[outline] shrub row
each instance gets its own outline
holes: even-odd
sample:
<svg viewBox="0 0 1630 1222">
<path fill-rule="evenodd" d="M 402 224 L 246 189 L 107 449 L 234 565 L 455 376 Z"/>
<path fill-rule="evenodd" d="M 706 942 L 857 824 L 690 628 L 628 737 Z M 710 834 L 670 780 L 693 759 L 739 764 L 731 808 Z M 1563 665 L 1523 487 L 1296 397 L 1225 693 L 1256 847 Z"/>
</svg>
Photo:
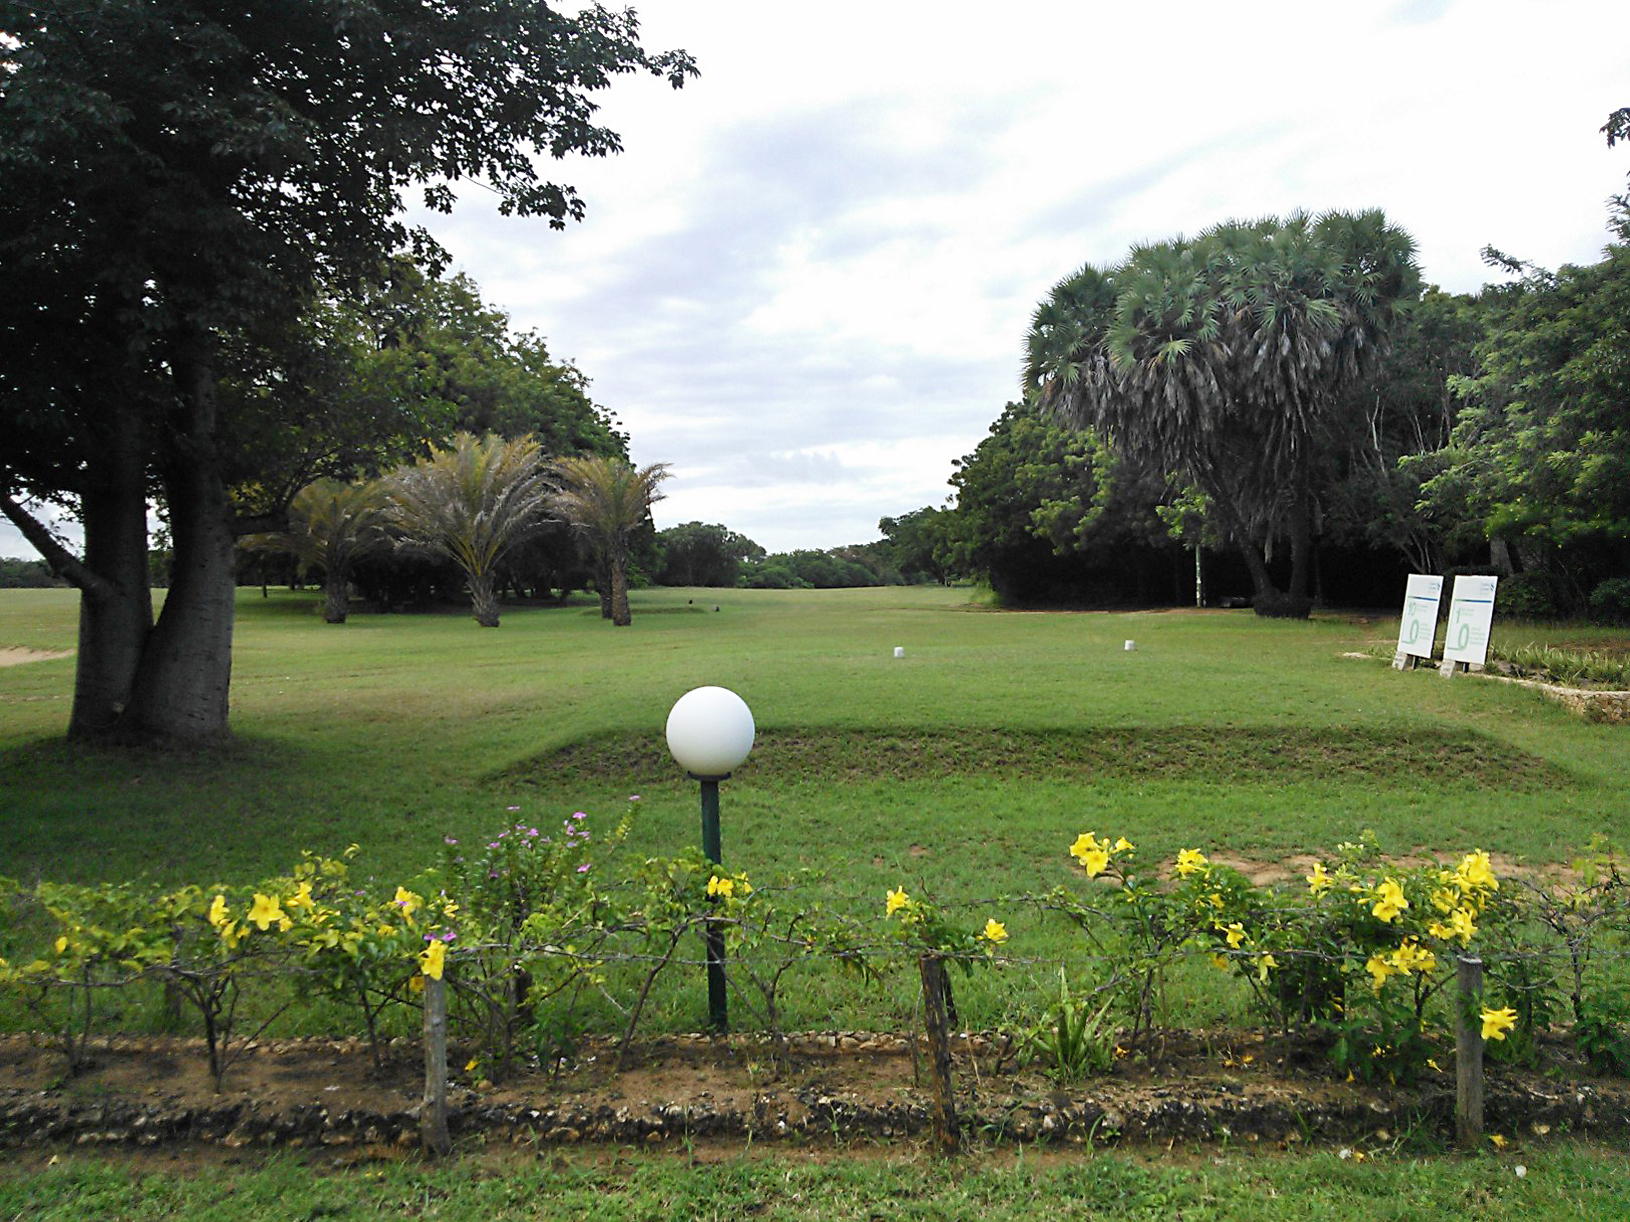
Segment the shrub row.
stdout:
<svg viewBox="0 0 1630 1222">
<path fill-rule="evenodd" d="M 1539 1036 L 1565 1022 L 1583 1053 L 1602 1071 L 1630 1073 L 1630 996 L 1623 967 L 1630 936 L 1630 893 L 1611 852 L 1582 861 L 1577 882 L 1554 886 L 1497 876 L 1486 853 L 1472 852 L 1453 865 L 1399 866 L 1384 859 L 1371 837 L 1341 846 L 1295 886 L 1264 887 L 1188 848 L 1164 871 L 1142 868 L 1130 842 L 1084 832 L 1068 850 L 1078 865 L 1074 885 L 1020 896 L 963 917 L 901 887 L 888 890 L 869 921 L 830 911 L 803 875 L 764 889 L 691 853 L 620 864 L 637 807 L 633 804 L 607 836 L 595 840 L 581 811 L 547 832 L 520 822 L 475 847 L 447 840 L 441 864 L 398 886 L 356 886 L 353 847 L 336 859 L 306 854 L 288 874 L 249 886 L 189 886 L 162 892 L 130 885 L 0 887 L 0 908 L 14 923 L 3 948 L 42 923 L 48 928 L 38 952 L 0 960 L 0 982 L 61 1045 L 71 1070 L 81 1066 L 105 992 L 156 980 L 174 1011 L 191 1010 L 202 1027 L 217 1082 L 244 1043 L 286 1011 L 322 1001 L 350 1008 L 377 1054 L 383 1016 L 414 1004 L 428 977 L 447 981 L 455 1020 L 483 1075 L 501 1077 L 521 1055 L 557 1056 L 572 1037 L 587 997 L 607 997 L 621 1016 L 623 1047 L 635 1036 L 654 983 L 710 925 L 723 941 L 738 1015 L 782 1041 L 781 988 L 791 968 L 814 961 L 875 981 L 892 963 L 930 956 L 972 969 L 1020 961 L 1000 909 L 1028 905 L 1079 930 L 1079 950 L 1061 970 L 1059 1000 L 1024 1026 L 1022 1042 L 1061 1075 L 1103 1066 L 1162 1022 L 1167 976 L 1196 955 L 1242 981 L 1258 1020 L 1289 1039 L 1311 1041 L 1349 1078 L 1403 1082 L 1434 1066 L 1455 1017 L 1450 989 L 1456 956 L 1481 955 L 1490 973 L 1481 1029 L 1507 1059 L 1533 1058 Z"/>
</svg>

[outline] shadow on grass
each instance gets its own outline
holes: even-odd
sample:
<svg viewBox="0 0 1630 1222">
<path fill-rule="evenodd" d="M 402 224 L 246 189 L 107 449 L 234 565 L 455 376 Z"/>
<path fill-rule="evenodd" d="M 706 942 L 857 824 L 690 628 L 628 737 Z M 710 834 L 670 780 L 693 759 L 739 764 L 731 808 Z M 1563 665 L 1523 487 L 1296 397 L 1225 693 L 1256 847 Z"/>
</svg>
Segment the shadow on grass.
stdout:
<svg viewBox="0 0 1630 1222">
<path fill-rule="evenodd" d="M 1179 726 L 1080 731 L 1065 730 L 780 728 L 760 730 L 752 757 L 738 772 L 758 778 L 837 782 L 879 779 L 929 779 L 961 774 L 1027 778 L 1073 777 L 1247 782 L 1268 780 L 1361 778 L 1402 783 L 1449 771 L 1464 783 L 1521 791 L 1537 790 L 1566 779 L 1566 773 L 1552 763 L 1485 736 L 1462 730 L 1350 730 Z M 492 779 L 521 784 L 556 784 L 563 781 L 672 779 L 674 766 L 662 743 L 648 735 L 613 734 L 581 741 L 517 763 Z"/>
</svg>

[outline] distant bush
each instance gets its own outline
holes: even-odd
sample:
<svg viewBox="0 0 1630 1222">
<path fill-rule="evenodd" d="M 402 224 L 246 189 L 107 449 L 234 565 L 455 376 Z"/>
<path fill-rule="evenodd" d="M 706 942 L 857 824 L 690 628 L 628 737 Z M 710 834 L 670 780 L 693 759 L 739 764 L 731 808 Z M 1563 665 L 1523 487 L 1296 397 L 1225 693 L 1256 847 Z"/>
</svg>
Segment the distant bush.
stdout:
<svg viewBox="0 0 1630 1222">
<path fill-rule="evenodd" d="M 1630 578 L 1612 578 L 1597 584 L 1589 598 L 1590 617 L 1598 623 L 1617 625 L 1630 625 Z"/>
<path fill-rule="evenodd" d="M 1562 612 L 1554 582 L 1548 574 L 1542 571 L 1532 570 L 1501 579 L 1498 588 L 1498 601 L 1501 610 L 1508 615 L 1521 618 L 1542 620 L 1561 618 Z"/>
<path fill-rule="evenodd" d="M 0 588 L 44 588 L 61 587 L 67 584 L 55 575 L 45 561 L 5 557 L 0 559 Z"/>
</svg>

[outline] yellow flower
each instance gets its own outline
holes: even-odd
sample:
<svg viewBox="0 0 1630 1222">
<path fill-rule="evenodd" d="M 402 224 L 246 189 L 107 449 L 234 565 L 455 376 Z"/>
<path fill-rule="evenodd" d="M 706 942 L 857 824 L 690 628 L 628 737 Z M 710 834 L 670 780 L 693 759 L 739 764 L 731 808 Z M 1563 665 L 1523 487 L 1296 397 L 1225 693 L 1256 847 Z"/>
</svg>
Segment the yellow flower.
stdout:
<svg viewBox="0 0 1630 1222">
<path fill-rule="evenodd" d="M 227 907 L 224 894 L 216 894 L 207 914 L 207 919 L 211 925 L 219 928 L 228 920 Z"/>
<path fill-rule="evenodd" d="M 1498 882 L 1493 873 L 1488 854 L 1482 850 L 1466 855 L 1455 871 L 1454 880 L 1456 886 L 1463 890 L 1498 890 Z"/>
<path fill-rule="evenodd" d="M 467 1063 L 464 1068 L 464 1072 L 470 1072 L 478 1068 L 479 1064 L 479 1058 L 473 1057 Z"/>
<path fill-rule="evenodd" d="M 229 949 L 235 950 L 238 945 L 247 934 L 248 930 L 247 925 L 240 925 L 234 921 L 228 920 L 220 927 L 220 931 L 222 939 Z"/>
<path fill-rule="evenodd" d="M 1111 847 L 1107 837 L 1100 841 L 1090 832 L 1080 834 L 1071 846 L 1070 853 L 1081 863 L 1089 878 L 1095 877 L 1106 869 L 1111 857 Z"/>
<path fill-rule="evenodd" d="M 62 954 L 66 949 L 69 943 L 69 939 L 64 935 L 57 938 L 54 943 L 54 949 L 57 954 Z"/>
<path fill-rule="evenodd" d="M 1005 925 L 993 919 L 988 919 L 981 936 L 993 944 L 999 944 L 1007 940 L 1008 934 Z"/>
<path fill-rule="evenodd" d="M 748 880 L 747 874 L 743 873 L 737 877 L 736 882 L 743 896 L 752 894 L 753 888 Z"/>
<path fill-rule="evenodd" d="M 1498 1150 L 1504 1150 L 1507 1144 L 1507 1139 L 1501 1134 L 1497 1133 L 1489 1134 L 1489 1140 L 1494 1147 Z"/>
<path fill-rule="evenodd" d="M 715 875 L 711 877 L 707 885 L 706 893 L 710 898 L 717 897 L 729 898 L 733 896 L 735 888 L 735 880 L 728 878 L 721 878 Z"/>
<path fill-rule="evenodd" d="M 396 905 L 400 906 L 405 916 L 411 918 L 422 902 L 421 897 L 398 885 L 393 901 Z"/>
<path fill-rule="evenodd" d="M 1395 879 L 1385 879 L 1375 891 L 1376 901 L 1372 908 L 1373 915 L 1385 922 L 1390 922 L 1396 919 L 1399 914 L 1410 906 L 1408 901 L 1404 896 L 1401 886 Z"/>
<path fill-rule="evenodd" d="M 909 904 L 909 898 L 901 887 L 887 892 L 886 903 L 886 916 L 891 916 Z"/>
<path fill-rule="evenodd" d="M 426 948 L 417 958 L 421 973 L 432 979 L 441 980 L 443 975 L 446 947 L 440 940 L 428 944 Z"/>
<path fill-rule="evenodd" d="M 1118 838 L 1114 846 L 1114 851 L 1118 853 L 1123 852 L 1132 851 L 1135 846 L 1123 836 Z"/>
<path fill-rule="evenodd" d="M 1225 933 L 1227 943 L 1232 948 L 1239 948 L 1246 935 L 1242 924 L 1235 922 L 1225 927 L 1218 926 L 1219 931 Z"/>
<path fill-rule="evenodd" d="M 286 918 L 277 899 L 257 892 L 247 919 L 256 925 L 260 930 L 265 931 L 273 921 L 283 922 Z"/>
<path fill-rule="evenodd" d="M 1315 863 L 1313 870 L 1306 878 L 1311 894 L 1318 895 L 1331 886 L 1331 879 L 1323 863 Z"/>
<path fill-rule="evenodd" d="M 1458 908 L 1450 915 L 1450 925 L 1453 935 L 1461 940 L 1463 944 L 1468 944 L 1476 932 L 1476 928 L 1471 911 L 1464 908 Z"/>
<path fill-rule="evenodd" d="M 1503 1040 L 1507 1032 L 1516 1026 L 1517 1015 L 1514 1009 L 1505 1008 L 1498 1010 L 1486 1010 L 1481 1011 L 1482 1035 L 1483 1040 Z"/>
<path fill-rule="evenodd" d="M 1217 969 L 1227 971 L 1231 965 L 1228 958 L 1220 954 L 1213 954 L 1211 957 L 1211 962 Z"/>
<path fill-rule="evenodd" d="M 1372 976 L 1374 987 L 1377 992 L 1381 990 L 1389 976 L 1394 973 L 1394 968 L 1380 954 L 1372 954 L 1366 963 L 1365 968 Z"/>
<path fill-rule="evenodd" d="M 1412 971 L 1430 972 L 1436 965 L 1436 959 L 1432 952 L 1423 948 L 1416 942 L 1410 940 L 1404 942 L 1389 958 L 1389 963 L 1398 973 L 1407 975 Z"/>
<path fill-rule="evenodd" d="M 1271 953 L 1263 952 L 1259 958 L 1257 972 L 1259 980 L 1266 981 L 1268 972 L 1278 967 L 1277 961 Z M 1249 1056 L 1245 1060 L 1250 1061 Z"/>
<path fill-rule="evenodd" d="M 1185 878 L 1194 873 L 1206 870 L 1210 864 L 1203 853 L 1196 849 L 1183 849 L 1178 854 L 1175 867 L 1175 871 L 1179 877 Z"/>
<path fill-rule="evenodd" d="M 311 885 L 308 880 L 300 883 L 296 893 L 285 901 L 288 907 L 297 909 L 302 908 L 310 909 L 315 906 L 311 893 Z"/>
<path fill-rule="evenodd" d="M 1440 1074 L 1444 1072 L 1439 1064 L 1432 1058 L 1427 1058 L 1425 1063 L 1436 1072 Z"/>
</svg>

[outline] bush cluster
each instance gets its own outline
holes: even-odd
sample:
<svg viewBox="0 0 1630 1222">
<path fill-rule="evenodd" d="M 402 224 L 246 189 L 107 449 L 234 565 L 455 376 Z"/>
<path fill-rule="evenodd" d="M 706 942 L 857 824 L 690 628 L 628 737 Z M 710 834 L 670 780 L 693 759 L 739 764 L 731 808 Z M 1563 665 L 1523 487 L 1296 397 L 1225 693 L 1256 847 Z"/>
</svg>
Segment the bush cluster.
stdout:
<svg viewBox="0 0 1630 1222">
<path fill-rule="evenodd" d="M 446 981 L 452 1022 L 474 1055 L 466 1069 L 498 1079 L 522 1060 L 549 1063 L 565 1053 L 581 1030 L 588 999 L 604 999 L 619 1016 L 623 1049 L 635 1036 L 656 980 L 706 933 L 723 945 L 738 1014 L 785 1046 L 780 992 L 790 970 L 813 961 L 875 980 L 889 964 L 935 960 L 971 970 L 1017 959 L 1000 908 L 1025 902 L 1079 930 L 1083 944 L 1072 965 L 1095 981 L 1074 991 L 1061 970 L 1058 1001 L 1019 1040 L 1067 1077 L 1112 1063 L 1112 1052 L 1166 1026 L 1165 981 L 1176 968 L 1197 958 L 1240 979 L 1263 1026 L 1321 1051 L 1350 1079 L 1405 1082 L 1436 1066 L 1454 1023 L 1456 957 L 1479 955 L 1488 966 L 1481 1030 L 1508 1060 L 1532 1058 L 1537 1038 L 1567 1015 L 1578 1047 L 1601 1070 L 1630 1071 L 1630 1000 L 1621 963 L 1630 938 L 1630 892 L 1611 853 L 1597 852 L 1568 886 L 1498 878 L 1486 852 L 1469 852 L 1456 863 L 1401 866 L 1384 859 L 1369 835 L 1316 863 L 1296 887 L 1261 886 L 1195 848 L 1183 849 L 1165 872 L 1143 868 L 1129 840 L 1083 832 L 1068 849 L 1079 868 L 1076 885 L 999 901 L 963 920 L 926 896 L 890 888 L 870 923 L 827 910 L 806 875 L 763 887 L 692 852 L 619 864 L 638 807 L 633 800 L 617 825 L 597 840 L 580 811 L 548 830 L 520 821 L 475 846 L 447 839 L 438 865 L 403 883 L 356 885 L 353 847 L 334 859 L 305 854 L 289 873 L 248 886 L 0 885 L 0 912 L 13 928 L 0 939 L 0 984 L 59 1040 L 71 1070 L 82 1064 L 106 993 L 156 983 L 176 1016 L 189 1009 L 203 1030 L 217 1082 L 246 1040 L 291 1008 L 339 1005 L 367 1035 L 377 1060 L 386 1017 L 407 1026 L 427 978 Z M 18 929 L 47 928 L 37 954 L 17 954 Z"/>
</svg>

